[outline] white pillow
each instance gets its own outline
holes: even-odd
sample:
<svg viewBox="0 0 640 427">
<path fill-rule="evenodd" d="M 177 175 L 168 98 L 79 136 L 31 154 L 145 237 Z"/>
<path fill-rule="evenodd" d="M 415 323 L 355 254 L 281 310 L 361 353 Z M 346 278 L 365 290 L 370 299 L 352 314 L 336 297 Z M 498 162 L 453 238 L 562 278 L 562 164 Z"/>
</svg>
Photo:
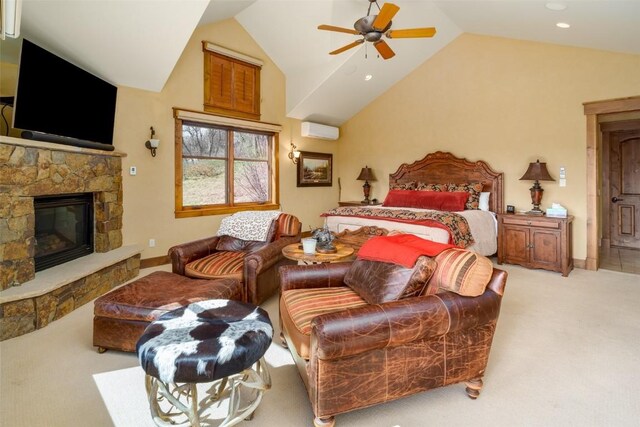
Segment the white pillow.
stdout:
<svg viewBox="0 0 640 427">
<path fill-rule="evenodd" d="M 489 204 L 490 192 L 481 192 L 479 198 L 479 209 L 485 211 L 489 211 Z"/>
</svg>

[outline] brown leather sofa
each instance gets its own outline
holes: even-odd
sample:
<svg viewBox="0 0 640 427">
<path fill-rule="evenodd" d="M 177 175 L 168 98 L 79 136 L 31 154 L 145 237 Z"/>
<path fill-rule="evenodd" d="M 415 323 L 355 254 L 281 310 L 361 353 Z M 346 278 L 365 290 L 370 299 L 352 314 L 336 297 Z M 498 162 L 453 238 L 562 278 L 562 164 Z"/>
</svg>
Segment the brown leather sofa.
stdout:
<svg viewBox="0 0 640 427">
<path fill-rule="evenodd" d="M 333 426 L 337 414 L 382 403 L 438 387 L 464 382 L 468 396 L 474 400 L 479 394 L 499 313 L 507 273 L 498 269 L 489 270 L 490 280 L 483 294 L 475 297 L 465 297 L 452 292 L 439 290 L 436 294 L 410 297 L 380 304 L 352 303 L 350 308 L 318 315 L 311 318 L 307 349 L 299 342 L 304 332 L 289 311 L 284 294 L 295 289 L 317 292 L 308 298 L 318 304 L 327 288 L 336 288 L 331 292 L 348 292 L 344 280 L 353 263 L 338 263 L 307 266 L 285 266 L 280 269 L 280 320 L 286 347 L 290 349 L 307 390 L 315 416 L 314 426 Z M 348 296 L 340 295 L 341 304 L 349 306 Z"/>
<path fill-rule="evenodd" d="M 271 222 L 266 241 L 248 241 L 228 236 L 214 236 L 171 247 L 168 252 L 172 265 L 173 273 L 195 278 L 207 279 L 222 278 L 236 278 L 244 282 L 246 301 L 253 304 L 258 305 L 274 294 L 278 288 L 277 270 L 279 266 L 296 263 L 285 258 L 282 254 L 282 248 L 290 244 L 299 242 L 301 238 L 301 223 L 294 215 L 282 214 Z M 237 258 L 215 263 L 212 268 L 212 263 L 207 264 L 206 259 L 237 255 Z"/>
</svg>

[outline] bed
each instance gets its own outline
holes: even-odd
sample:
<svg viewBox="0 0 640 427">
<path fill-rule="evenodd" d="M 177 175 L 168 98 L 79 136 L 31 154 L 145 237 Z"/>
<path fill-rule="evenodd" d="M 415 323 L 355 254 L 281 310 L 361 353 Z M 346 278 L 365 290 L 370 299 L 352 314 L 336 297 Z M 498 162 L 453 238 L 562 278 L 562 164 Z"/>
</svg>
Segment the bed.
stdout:
<svg viewBox="0 0 640 427">
<path fill-rule="evenodd" d="M 331 231 L 338 233 L 366 226 L 372 226 L 414 234 L 427 239 L 444 243 L 453 243 L 487 256 L 495 254 L 497 250 L 497 225 L 495 214 L 502 212 L 503 202 L 503 174 L 495 171 L 484 161 L 471 162 L 447 152 L 438 152 L 427 154 L 423 159 L 409 164 L 402 164 L 395 173 L 389 175 L 389 189 L 410 188 L 418 183 L 432 184 L 438 187 L 451 188 L 455 191 L 462 191 L 452 184 L 477 183 L 475 190 L 481 188 L 484 209 L 466 209 L 453 212 L 429 210 L 409 207 L 378 206 L 342 207 L 333 209 L 323 214 L 326 219 L 326 224 Z M 405 193 L 417 194 L 411 190 Z"/>
</svg>

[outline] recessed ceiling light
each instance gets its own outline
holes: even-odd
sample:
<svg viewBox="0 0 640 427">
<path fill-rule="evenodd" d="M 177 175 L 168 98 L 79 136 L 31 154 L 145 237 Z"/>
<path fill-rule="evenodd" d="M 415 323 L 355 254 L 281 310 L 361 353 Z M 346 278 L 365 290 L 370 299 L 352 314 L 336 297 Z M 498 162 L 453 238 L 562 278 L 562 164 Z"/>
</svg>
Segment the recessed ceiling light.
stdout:
<svg viewBox="0 0 640 427">
<path fill-rule="evenodd" d="M 560 28 L 566 29 L 570 28 L 570 24 L 563 22 L 559 22 L 555 25 Z"/>
<path fill-rule="evenodd" d="M 365 81 L 367 81 L 371 80 L 373 76 L 371 74 L 367 74 L 364 78 Z"/>
<path fill-rule="evenodd" d="M 557 11 L 561 11 L 566 9 L 567 7 L 568 6 L 564 3 L 556 2 L 547 2 L 545 5 L 546 8 L 550 10 Z"/>
</svg>

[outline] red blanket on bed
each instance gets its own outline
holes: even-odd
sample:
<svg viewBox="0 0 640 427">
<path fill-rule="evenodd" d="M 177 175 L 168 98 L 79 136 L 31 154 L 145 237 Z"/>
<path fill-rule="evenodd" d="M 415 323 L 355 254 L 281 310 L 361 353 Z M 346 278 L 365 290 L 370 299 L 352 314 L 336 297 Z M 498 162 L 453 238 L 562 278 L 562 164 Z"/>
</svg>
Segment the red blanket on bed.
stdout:
<svg viewBox="0 0 640 427">
<path fill-rule="evenodd" d="M 415 264 L 416 260 L 422 255 L 433 256 L 437 255 L 446 249 L 457 247 L 454 245 L 435 242 L 428 240 L 409 234 L 398 234 L 400 235 L 374 237 L 365 242 L 359 251 L 357 256 L 362 259 L 399 264 L 408 268 L 412 268 Z"/>
</svg>

